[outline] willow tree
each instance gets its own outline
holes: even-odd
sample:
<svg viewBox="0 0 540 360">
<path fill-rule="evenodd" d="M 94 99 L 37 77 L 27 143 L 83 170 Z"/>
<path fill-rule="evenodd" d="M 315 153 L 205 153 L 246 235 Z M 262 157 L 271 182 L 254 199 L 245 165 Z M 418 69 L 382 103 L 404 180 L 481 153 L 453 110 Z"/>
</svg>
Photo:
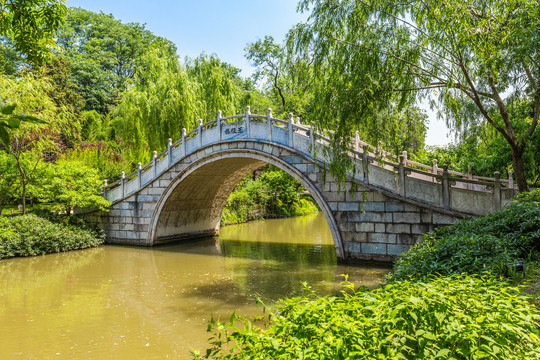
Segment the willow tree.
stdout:
<svg viewBox="0 0 540 360">
<path fill-rule="evenodd" d="M 190 79 L 187 73 L 176 58 L 162 52 L 158 49 L 150 50 L 143 58 L 143 64 L 139 68 L 133 80 L 133 85 L 124 94 L 121 102 L 116 109 L 112 126 L 118 136 L 137 151 L 147 147 L 151 150 L 158 150 L 166 147 L 168 138 L 178 139 L 181 135 L 183 128 L 191 128 L 195 123 L 200 106 L 197 102 L 197 84 Z"/>
<path fill-rule="evenodd" d="M 222 61 L 215 55 L 207 55 L 203 53 L 199 57 L 192 59 L 188 59 L 186 63 L 186 69 L 190 78 L 198 84 L 198 95 L 201 106 L 202 116 L 206 121 L 216 118 L 217 110 L 222 110 L 223 114 L 230 115 L 244 112 L 245 108 L 241 108 L 240 104 L 242 93 L 241 82 L 243 81 L 239 75 L 240 70 Z"/>
<path fill-rule="evenodd" d="M 484 122 L 499 132 L 510 146 L 516 180 L 520 191 L 528 191 L 524 168 L 523 155 L 537 126 L 540 106 L 540 7 L 537 0 L 420 0 L 404 1 L 382 0 L 300 0 L 299 11 L 312 11 L 306 23 L 299 24 L 290 31 L 289 48 L 313 55 L 316 74 L 325 82 L 317 93 L 318 102 L 325 112 L 320 112 L 323 120 L 338 116 L 344 129 L 352 124 L 377 122 L 376 113 L 389 106 L 411 104 L 427 95 L 439 106 L 440 115 L 446 115 L 447 123 L 458 132 L 464 132 L 473 125 Z M 515 103 L 524 101 L 530 105 L 527 114 L 513 111 Z M 357 117 L 359 111 L 364 114 L 361 119 Z"/>
</svg>

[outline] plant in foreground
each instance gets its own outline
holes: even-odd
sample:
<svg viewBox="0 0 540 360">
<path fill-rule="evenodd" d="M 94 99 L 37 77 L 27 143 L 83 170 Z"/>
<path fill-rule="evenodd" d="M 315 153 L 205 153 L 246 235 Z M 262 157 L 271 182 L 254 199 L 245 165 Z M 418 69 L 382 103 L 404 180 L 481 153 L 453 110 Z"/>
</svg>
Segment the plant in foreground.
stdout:
<svg viewBox="0 0 540 360">
<path fill-rule="evenodd" d="M 332 296 L 318 297 L 313 293 L 309 296 L 281 300 L 274 311 L 268 315 L 266 326 L 257 327 L 248 319 L 233 314 L 229 323 L 225 324 L 212 320 L 208 330 L 214 332 L 211 342 L 212 346 L 202 357 L 196 350 L 193 354 L 195 359 L 207 358 L 222 359 L 444 359 L 540 359 L 540 339 L 538 331 L 540 315 L 527 296 L 518 289 L 491 277 L 474 277 L 463 275 L 434 278 L 424 282 L 403 281 L 374 290 L 355 291 L 352 284 L 344 283 L 342 291 Z"/>
</svg>

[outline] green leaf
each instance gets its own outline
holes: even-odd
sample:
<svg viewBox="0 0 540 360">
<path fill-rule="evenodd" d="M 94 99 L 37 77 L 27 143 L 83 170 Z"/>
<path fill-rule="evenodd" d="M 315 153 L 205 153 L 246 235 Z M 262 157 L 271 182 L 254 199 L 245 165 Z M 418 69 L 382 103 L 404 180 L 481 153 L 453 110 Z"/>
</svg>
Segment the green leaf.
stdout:
<svg viewBox="0 0 540 360">
<path fill-rule="evenodd" d="M 5 115 L 10 115 L 12 114 L 14 109 L 15 109 L 16 105 L 8 105 L 0 108 L 0 112 Z"/>
<path fill-rule="evenodd" d="M 38 118 L 29 115 L 23 114 L 19 114 L 21 115 L 16 115 L 15 118 L 26 122 L 40 124 L 46 124 L 47 122 Z"/>
<path fill-rule="evenodd" d="M 0 140 L 4 147 L 9 150 L 9 135 L 5 128 L 6 127 L 1 125 L 3 124 L 0 124 Z"/>
</svg>

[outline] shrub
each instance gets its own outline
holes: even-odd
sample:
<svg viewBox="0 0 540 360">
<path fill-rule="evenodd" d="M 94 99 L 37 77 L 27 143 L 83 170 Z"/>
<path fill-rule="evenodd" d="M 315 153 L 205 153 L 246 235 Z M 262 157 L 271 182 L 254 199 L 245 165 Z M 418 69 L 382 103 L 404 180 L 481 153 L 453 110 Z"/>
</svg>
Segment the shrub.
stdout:
<svg viewBox="0 0 540 360">
<path fill-rule="evenodd" d="M 530 202 L 526 203 L 513 203 L 504 209 L 480 218 L 460 221 L 452 226 L 438 228 L 433 232 L 424 236 L 424 241 L 414 246 L 401 258 L 395 262 L 393 274 L 388 275 L 388 281 L 402 280 L 409 277 L 422 278 L 432 274 L 448 275 L 462 273 L 480 273 L 486 271 L 496 271 L 506 264 L 518 260 L 526 259 L 535 248 L 540 250 L 540 207 L 538 203 Z"/>
<path fill-rule="evenodd" d="M 85 228 L 72 225 L 65 225 L 51 222 L 32 214 L 28 215 L 9 217 L 0 217 L 0 259 L 19 256 L 41 255 L 49 253 L 80 249 L 101 245 L 104 241 L 104 236 L 98 235 L 92 230 Z"/>
<path fill-rule="evenodd" d="M 226 359 L 445 359 L 538 359 L 540 355 L 540 339 L 537 328 L 540 324 L 540 313 L 518 289 L 489 277 L 452 276 L 441 277 L 424 282 L 403 281 L 371 291 L 354 291 L 351 284 L 345 284 L 344 290 L 335 295 L 324 297 L 309 296 L 282 300 L 278 305 L 276 311 L 268 316 L 268 326 L 257 327 L 247 319 L 233 315 L 227 324 L 211 321 L 209 328 L 213 329 L 212 348 L 207 350 L 205 358 Z"/>
</svg>

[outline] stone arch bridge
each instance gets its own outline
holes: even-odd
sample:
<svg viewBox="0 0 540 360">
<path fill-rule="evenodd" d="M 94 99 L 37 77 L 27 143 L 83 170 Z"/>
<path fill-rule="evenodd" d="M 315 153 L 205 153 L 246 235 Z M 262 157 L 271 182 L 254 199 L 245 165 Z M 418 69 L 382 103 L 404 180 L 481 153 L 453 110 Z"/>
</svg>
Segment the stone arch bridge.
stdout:
<svg viewBox="0 0 540 360">
<path fill-rule="evenodd" d="M 497 210 L 509 203 L 515 192 L 512 178 L 501 180 L 497 173 L 494 178 L 480 178 L 449 171 L 447 167 L 427 166 L 408 160 L 405 152 L 398 157 L 377 151 L 359 140 L 358 134 L 352 143 L 350 155 L 358 171 L 343 186 L 339 186 L 330 175 L 323 176 L 326 162 L 322 149 L 329 144 L 328 133 L 317 133 L 310 127 L 295 122 L 291 114 L 288 121 L 273 118 L 270 109 L 267 115 L 251 115 L 248 108 L 246 114 L 223 117 L 218 113 L 217 119 L 204 124 L 200 119 L 198 127 L 175 142 L 170 139 L 166 150 L 160 154 L 154 152 L 153 161 L 136 171 L 105 187 L 104 196 L 113 203 L 109 212 L 93 211 L 79 214 L 104 231 L 109 243 L 145 245 L 150 246 L 186 238 L 218 234 L 222 210 L 229 195 L 242 178 L 267 163 L 273 164 L 295 177 L 311 194 L 323 212 L 330 228 L 338 258 L 342 260 L 352 259 L 382 261 L 393 261 L 435 227 L 453 223 L 460 218 L 482 215 Z M 349 191 L 354 183 L 355 192 Z"/>
</svg>

